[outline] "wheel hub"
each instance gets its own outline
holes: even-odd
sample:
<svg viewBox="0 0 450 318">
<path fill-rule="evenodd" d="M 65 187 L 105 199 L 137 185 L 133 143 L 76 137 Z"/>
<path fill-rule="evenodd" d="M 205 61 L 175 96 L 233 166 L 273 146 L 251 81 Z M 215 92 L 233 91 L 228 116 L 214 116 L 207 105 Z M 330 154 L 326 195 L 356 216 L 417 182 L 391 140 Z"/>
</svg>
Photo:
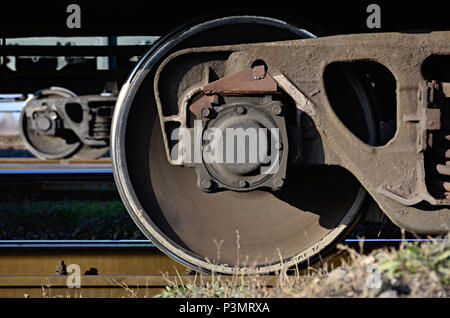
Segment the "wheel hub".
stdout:
<svg viewBox="0 0 450 318">
<path fill-rule="evenodd" d="M 271 96 L 259 97 L 233 97 L 227 96 L 223 104 L 215 106 L 213 110 L 208 111 L 208 117 L 204 117 L 205 125 L 202 136 L 202 163 L 198 165 L 197 170 L 200 188 L 208 192 L 222 188 L 238 191 L 253 190 L 257 188 L 270 188 L 276 190 L 280 189 L 283 184 L 280 180 L 284 180 L 286 171 L 287 146 L 282 147 L 287 141 L 285 122 L 282 113 L 283 105 L 278 101 L 273 101 Z"/>
</svg>

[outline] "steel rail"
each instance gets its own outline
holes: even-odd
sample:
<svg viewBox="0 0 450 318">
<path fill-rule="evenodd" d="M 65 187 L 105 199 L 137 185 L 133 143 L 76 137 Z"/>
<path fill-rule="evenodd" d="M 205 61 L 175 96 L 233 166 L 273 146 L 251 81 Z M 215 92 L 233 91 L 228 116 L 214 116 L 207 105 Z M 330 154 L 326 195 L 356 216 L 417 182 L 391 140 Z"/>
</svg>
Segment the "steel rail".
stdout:
<svg viewBox="0 0 450 318">
<path fill-rule="evenodd" d="M 154 247 L 156 246 L 149 240 L 0 240 L 0 248 L 32 248 L 53 247 L 58 248 L 63 247 L 78 248 L 83 248 L 87 247 L 98 248 L 106 247 L 115 248 Z M 345 239 L 344 243 L 361 242 L 374 243 L 387 242 L 385 243 L 394 242 L 398 243 L 415 242 L 442 242 L 449 241 L 449 239 L 438 238 L 428 239 L 424 239 L 420 238 L 416 239 L 412 239 L 392 238 L 386 239 L 380 238 L 382 239 Z"/>
<path fill-rule="evenodd" d="M 35 158 L 0 158 L 0 175 L 22 174 L 28 174 L 32 175 L 37 174 L 97 174 L 112 174 L 112 168 L 110 158 L 104 158 L 93 160 L 78 160 L 74 159 L 54 160 L 43 160 Z"/>
<path fill-rule="evenodd" d="M 51 247 L 60 248 L 64 247 L 71 248 L 125 248 L 146 247 L 148 248 L 156 246 L 148 240 L 0 240 L 0 248 L 36 248 Z"/>
</svg>

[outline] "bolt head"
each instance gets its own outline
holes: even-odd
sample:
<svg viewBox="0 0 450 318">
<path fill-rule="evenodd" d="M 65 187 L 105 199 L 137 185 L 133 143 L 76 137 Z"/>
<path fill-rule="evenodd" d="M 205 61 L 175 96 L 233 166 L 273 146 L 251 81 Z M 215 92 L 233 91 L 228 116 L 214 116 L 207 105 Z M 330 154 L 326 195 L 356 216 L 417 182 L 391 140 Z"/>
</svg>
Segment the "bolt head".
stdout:
<svg viewBox="0 0 450 318">
<path fill-rule="evenodd" d="M 247 111 L 246 110 L 244 107 L 240 106 L 239 105 L 236 109 L 236 112 L 239 114 L 243 114 Z"/>
<path fill-rule="evenodd" d="M 281 115 L 282 111 L 282 109 L 280 105 L 274 105 L 272 108 L 272 110 L 273 114 L 277 115 Z"/>
<path fill-rule="evenodd" d="M 279 177 L 275 177 L 273 181 L 273 184 L 275 188 L 280 189 L 284 184 L 284 179 Z"/>
<path fill-rule="evenodd" d="M 201 116 L 206 117 L 210 117 L 211 113 L 212 113 L 210 108 L 207 107 L 203 107 L 200 112 Z"/>
<path fill-rule="evenodd" d="M 240 180 L 238 184 L 239 184 L 239 187 L 244 188 L 248 186 L 248 182 L 244 180 Z"/>
<path fill-rule="evenodd" d="M 211 189 L 212 185 L 212 183 L 210 179 L 205 179 L 207 178 L 203 179 L 202 178 L 200 185 L 202 189 L 207 190 Z"/>
<path fill-rule="evenodd" d="M 275 149 L 280 150 L 284 149 L 283 148 L 283 144 L 278 142 L 276 143 L 275 144 Z"/>
</svg>

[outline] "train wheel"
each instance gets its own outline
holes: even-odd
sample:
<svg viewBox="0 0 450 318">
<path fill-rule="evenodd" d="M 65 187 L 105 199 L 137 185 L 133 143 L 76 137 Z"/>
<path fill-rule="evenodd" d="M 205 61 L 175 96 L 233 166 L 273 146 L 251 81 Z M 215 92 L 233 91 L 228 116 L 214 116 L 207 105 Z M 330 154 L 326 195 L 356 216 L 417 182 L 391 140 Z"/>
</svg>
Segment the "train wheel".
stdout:
<svg viewBox="0 0 450 318">
<path fill-rule="evenodd" d="M 36 92 L 31 98 L 26 101 L 20 116 L 19 124 L 21 138 L 28 150 L 37 157 L 43 159 L 60 159 L 70 157 L 79 150 L 82 145 L 81 141 L 77 137 L 72 131 L 65 131 L 65 134 L 60 136 L 49 136 L 40 134 L 36 134 L 34 130 L 30 126 L 30 120 L 26 115 L 25 109 L 28 102 L 35 99 L 48 98 L 75 97 L 76 94 L 66 89 L 58 87 L 53 87 Z"/>
<path fill-rule="evenodd" d="M 290 166 L 287 172 L 288 183 L 278 192 L 258 190 L 245 192 L 225 191 L 206 193 L 197 187 L 197 177 L 195 169 L 171 165 L 167 160 L 154 96 L 153 85 L 155 70 L 167 55 L 182 48 L 200 46 L 283 40 L 311 37 L 310 33 L 280 21 L 263 17 L 241 16 L 223 18 L 199 24 L 193 27 L 175 31 L 158 42 L 143 58 L 122 89 L 113 115 L 111 152 L 116 183 L 124 203 L 131 216 L 143 233 L 168 255 L 194 269 L 207 272 L 235 273 L 270 272 L 308 261 L 312 263 L 332 247 L 350 230 L 363 206 L 366 193 L 357 180 L 347 171 L 337 167 L 323 166 L 310 167 Z M 374 119 L 366 96 L 360 83 L 354 83 L 355 78 L 348 76 L 348 83 L 358 101 L 351 106 L 359 109 L 362 117 L 355 116 L 352 120 L 365 123 L 364 128 L 368 133 L 368 142 L 375 141 Z"/>
</svg>

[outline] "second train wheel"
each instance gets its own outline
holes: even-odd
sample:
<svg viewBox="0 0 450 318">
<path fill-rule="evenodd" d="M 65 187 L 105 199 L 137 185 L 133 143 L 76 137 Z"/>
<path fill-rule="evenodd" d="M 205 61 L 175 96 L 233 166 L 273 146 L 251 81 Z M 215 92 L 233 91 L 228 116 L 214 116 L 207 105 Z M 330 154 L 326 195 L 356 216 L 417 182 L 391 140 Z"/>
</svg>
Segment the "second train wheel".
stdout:
<svg viewBox="0 0 450 318">
<path fill-rule="evenodd" d="M 64 135 L 56 136 L 49 136 L 36 134 L 30 126 L 29 120 L 26 115 L 25 110 L 28 101 L 35 99 L 48 98 L 62 98 L 76 97 L 76 94 L 66 89 L 58 87 L 53 87 L 41 90 L 36 93 L 29 99 L 25 103 L 19 121 L 20 134 L 23 142 L 28 150 L 37 157 L 43 159 L 59 159 L 71 157 L 79 150 L 82 145 L 81 141 L 78 138 L 72 131 L 68 130 L 64 132 Z"/>
<path fill-rule="evenodd" d="M 313 262 L 346 234 L 355 222 L 364 202 L 366 193 L 357 180 L 346 170 L 336 167 L 289 167 L 287 173 L 288 183 L 278 192 L 257 190 L 246 192 L 223 191 L 214 193 L 204 193 L 197 185 L 197 176 L 194 169 L 170 165 L 167 160 L 156 108 L 153 84 L 155 70 L 168 54 L 185 47 L 274 41 L 312 37 L 310 33 L 280 21 L 264 17 L 241 16 L 218 19 L 177 31 L 158 42 L 144 57 L 123 87 L 116 106 L 112 126 L 112 150 L 113 168 L 117 186 L 129 213 L 143 233 L 168 255 L 194 269 L 209 272 L 233 273 L 237 270 L 243 272 L 270 272 L 299 263 Z M 341 97 L 353 100 L 352 104 L 342 103 L 359 110 L 352 120 L 365 123 L 362 128 L 367 137 L 367 142 L 373 143 L 376 137 L 374 119 L 362 84 L 353 82 L 354 76 L 347 76 L 347 92 L 351 98 L 342 93 Z"/>
</svg>

